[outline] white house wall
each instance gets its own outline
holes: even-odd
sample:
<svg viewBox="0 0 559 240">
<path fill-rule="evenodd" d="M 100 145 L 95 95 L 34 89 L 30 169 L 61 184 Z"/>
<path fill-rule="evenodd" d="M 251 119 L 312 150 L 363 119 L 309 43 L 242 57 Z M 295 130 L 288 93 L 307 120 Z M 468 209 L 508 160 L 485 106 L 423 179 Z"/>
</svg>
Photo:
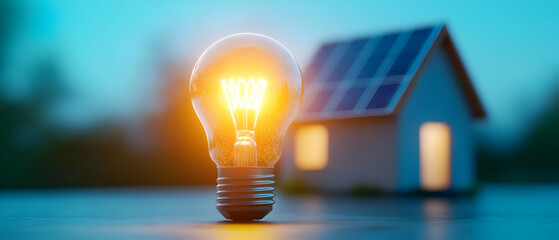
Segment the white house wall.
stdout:
<svg viewBox="0 0 559 240">
<path fill-rule="evenodd" d="M 325 121 L 315 124 L 322 124 L 327 127 L 329 135 L 329 161 L 325 169 L 318 171 L 301 171 L 296 168 L 294 161 L 294 145 L 293 136 L 298 126 L 304 126 L 300 123 L 293 126 L 286 137 L 281 163 L 280 177 L 284 180 L 299 178 L 303 180 L 308 184 L 325 191 L 348 191 L 357 186 L 363 186 L 381 189 L 385 191 L 394 191 L 396 186 L 396 132 L 394 119 L 389 117 L 370 117 L 364 118 Z"/>
<path fill-rule="evenodd" d="M 402 99 L 403 103 L 400 110 L 397 114 L 398 124 L 398 187 L 400 191 L 411 191 L 420 189 L 419 128 L 425 122 L 430 121 L 445 122 L 450 126 L 452 135 L 451 156 L 451 190 L 465 190 L 473 184 L 474 178 L 474 169 L 475 165 L 471 130 L 472 114 L 465 96 L 462 90 L 449 58 L 441 44 L 432 54 L 425 68 L 412 87 L 407 99 Z"/>
</svg>

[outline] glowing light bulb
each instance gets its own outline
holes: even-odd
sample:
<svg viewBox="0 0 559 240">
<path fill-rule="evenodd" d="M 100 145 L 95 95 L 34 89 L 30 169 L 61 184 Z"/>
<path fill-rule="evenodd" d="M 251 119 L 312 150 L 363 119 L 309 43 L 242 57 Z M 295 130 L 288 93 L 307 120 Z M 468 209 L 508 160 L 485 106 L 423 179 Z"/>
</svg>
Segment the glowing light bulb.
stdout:
<svg viewBox="0 0 559 240">
<path fill-rule="evenodd" d="M 273 39 L 259 34 L 244 33 L 228 36 L 218 41 L 209 47 L 198 60 L 191 75 L 190 88 L 191 100 L 197 114 L 205 129 L 211 158 L 218 167 L 218 188 L 217 209 L 225 218 L 233 220 L 250 220 L 261 219 L 272 210 L 274 183 L 274 165 L 280 158 L 285 132 L 299 109 L 303 94 L 302 77 L 298 64 L 286 48 Z"/>
</svg>

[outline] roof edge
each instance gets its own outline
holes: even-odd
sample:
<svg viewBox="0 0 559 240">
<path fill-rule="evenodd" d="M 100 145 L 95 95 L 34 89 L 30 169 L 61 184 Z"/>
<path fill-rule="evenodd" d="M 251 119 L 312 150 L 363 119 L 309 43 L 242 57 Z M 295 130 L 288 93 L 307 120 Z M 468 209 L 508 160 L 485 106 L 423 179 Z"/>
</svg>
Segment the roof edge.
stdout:
<svg viewBox="0 0 559 240">
<path fill-rule="evenodd" d="M 410 85 L 406 87 L 404 93 L 396 105 L 392 113 L 393 114 L 398 111 L 406 100 L 407 96 L 414 86 L 417 79 L 423 69 L 434 51 L 435 48 L 439 46 L 443 47 L 448 54 L 452 65 L 457 75 L 461 87 L 464 92 L 467 99 L 469 101 L 472 113 L 475 118 L 485 118 L 487 115 L 479 97 L 461 59 L 454 43 L 448 32 L 446 25 L 443 25 L 438 35 L 420 64 L 416 72 L 410 81 Z"/>
<path fill-rule="evenodd" d="M 449 56 L 458 75 L 461 84 L 466 94 L 466 96 L 472 105 L 474 117 L 479 118 L 485 118 L 487 114 L 482 104 L 478 94 L 468 73 L 460 57 L 455 44 L 450 35 L 446 26 L 443 26 L 441 33 L 442 43 Z M 433 45 L 436 46 L 437 42 Z"/>
</svg>

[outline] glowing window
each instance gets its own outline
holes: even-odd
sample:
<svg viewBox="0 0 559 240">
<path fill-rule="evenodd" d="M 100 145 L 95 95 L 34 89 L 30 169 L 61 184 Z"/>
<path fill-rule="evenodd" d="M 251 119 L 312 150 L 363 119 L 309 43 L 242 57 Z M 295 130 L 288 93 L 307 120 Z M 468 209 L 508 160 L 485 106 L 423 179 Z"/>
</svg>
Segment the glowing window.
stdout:
<svg viewBox="0 0 559 240">
<path fill-rule="evenodd" d="M 298 169 L 303 170 L 321 170 L 326 167 L 328 160 L 328 131 L 326 127 L 322 125 L 309 125 L 297 128 L 295 135 L 295 163 Z"/>
<path fill-rule="evenodd" d="M 450 186 L 451 170 L 451 130 L 447 124 L 439 122 L 425 122 L 420 128 L 420 175 L 421 187 L 426 190 L 435 191 L 447 190 Z"/>
</svg>

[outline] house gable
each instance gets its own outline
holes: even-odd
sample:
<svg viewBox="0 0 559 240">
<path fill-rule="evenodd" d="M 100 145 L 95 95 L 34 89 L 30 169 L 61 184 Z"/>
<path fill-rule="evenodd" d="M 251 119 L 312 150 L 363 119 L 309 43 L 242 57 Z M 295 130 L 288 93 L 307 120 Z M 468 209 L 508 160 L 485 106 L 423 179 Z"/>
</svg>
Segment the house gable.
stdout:
<svg viewBox="0 0 559 240">
<path fill-rule="evenodd" d="M 469 100 L 459 80 L 460 74 L 455 70 L 451 59 L 452 57 L 443 45 L 439 45 L 431 50 L 430 56 L 424 63 L 423 71 L 417 75 L 414 84 L 410 86 L 407 93 L 396 114 L 398 134 L 398 190 L 403 191 L 410 191 L 420 189 L 420 127 L 427 122 L 439 122 L 447 124 L 450 128 L 451 134 L 451 185 L 451 189 L 458 190 L 463 190 L 472 184 L 474 177 L 474 161 L 471 128 L 472 114 Z"/>
</svg>

